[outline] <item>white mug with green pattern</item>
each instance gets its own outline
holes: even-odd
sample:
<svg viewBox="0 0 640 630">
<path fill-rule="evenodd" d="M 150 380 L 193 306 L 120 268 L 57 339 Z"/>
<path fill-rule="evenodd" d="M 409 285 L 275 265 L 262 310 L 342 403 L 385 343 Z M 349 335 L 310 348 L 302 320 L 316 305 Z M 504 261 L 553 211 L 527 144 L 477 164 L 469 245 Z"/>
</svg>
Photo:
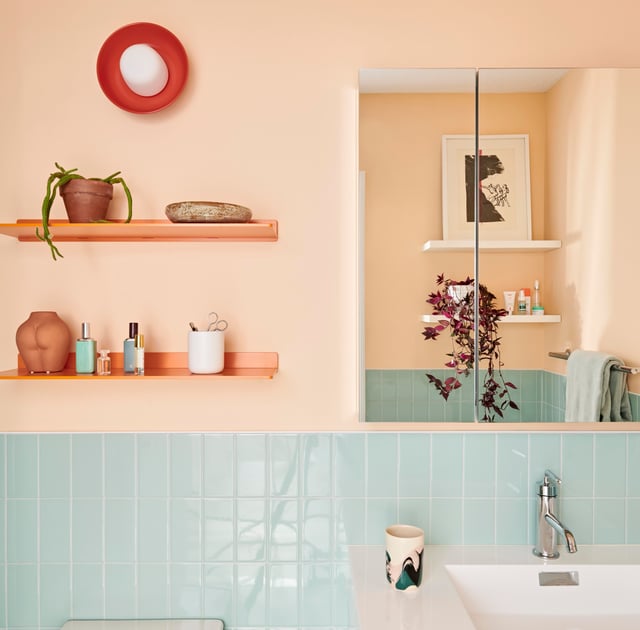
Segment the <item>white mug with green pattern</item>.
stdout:
<svg viewBox="0 0 640 630">
<path fill-rule="evenodd" d="M 397 524 L 386 528 L 386 571 L 387 579 L 394 589 L 401 591 L 410 591 L 415 590 L 421 585 L 423 569 L 424 533 L 422 529 L 409 525 Z"/>
</svg>

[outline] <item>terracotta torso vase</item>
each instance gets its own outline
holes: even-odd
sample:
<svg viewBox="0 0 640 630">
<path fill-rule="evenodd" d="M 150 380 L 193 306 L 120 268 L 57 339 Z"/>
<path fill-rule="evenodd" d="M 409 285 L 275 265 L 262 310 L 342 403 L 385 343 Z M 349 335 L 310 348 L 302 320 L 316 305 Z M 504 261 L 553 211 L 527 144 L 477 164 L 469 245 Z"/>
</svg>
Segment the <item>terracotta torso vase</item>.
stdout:
<svg viewBox="0 0 640 630">
<path fill-rule="evenodd" d="M 30 373 L 42 373 L 59 372 L 63 370 L 68 359 L 71 340 L 71 333 L 65 322 L 53 311 L 37 311 L 31 313 L 28 319 L 19 326 L 16 332 L 16 343 L 24 364 Z"/>
</svg>

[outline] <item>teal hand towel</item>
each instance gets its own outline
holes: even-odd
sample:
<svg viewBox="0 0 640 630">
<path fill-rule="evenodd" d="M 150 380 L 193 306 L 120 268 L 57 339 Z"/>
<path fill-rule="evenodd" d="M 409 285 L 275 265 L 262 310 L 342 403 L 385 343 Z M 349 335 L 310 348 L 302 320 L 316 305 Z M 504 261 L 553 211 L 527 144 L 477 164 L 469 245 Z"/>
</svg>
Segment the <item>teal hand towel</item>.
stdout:
<svg viewBox="0 0 640 630">
<path fill-rule="evenodd" d="M 625 373 L 613 369 L 614 366 L 622 365 L 622 361 L 611 355 L 593 351 L 575 350 L 569 355 L 567 370 L 566 401 L 565 422 L 601 422 L 631 420 L 630 404 Z"/>
</svg>

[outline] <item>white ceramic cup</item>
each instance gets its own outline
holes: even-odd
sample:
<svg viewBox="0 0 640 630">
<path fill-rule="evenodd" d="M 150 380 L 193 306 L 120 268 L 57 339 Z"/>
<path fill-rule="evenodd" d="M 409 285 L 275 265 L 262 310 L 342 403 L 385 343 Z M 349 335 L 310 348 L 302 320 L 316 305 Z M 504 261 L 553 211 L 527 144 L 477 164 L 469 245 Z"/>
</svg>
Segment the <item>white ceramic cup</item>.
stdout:
<svg viewBox="0 0 640 630">
<path fill-rule="evenodd" d="M 421 585 L 423 569 L 424 533 L 422 529 L 411 525 L 397 524 L 386 528 L 386 570 L 387 580 L 395 590 L 404 591 L 414 591 Z"/>
<path fill-rule="evenodd" d="M 210 374 L 222 372 L 224 368 L 224 331 L 190 331 L 188 339 L 188 368 L 191 373 L 196 374 Z"/>
</svg>

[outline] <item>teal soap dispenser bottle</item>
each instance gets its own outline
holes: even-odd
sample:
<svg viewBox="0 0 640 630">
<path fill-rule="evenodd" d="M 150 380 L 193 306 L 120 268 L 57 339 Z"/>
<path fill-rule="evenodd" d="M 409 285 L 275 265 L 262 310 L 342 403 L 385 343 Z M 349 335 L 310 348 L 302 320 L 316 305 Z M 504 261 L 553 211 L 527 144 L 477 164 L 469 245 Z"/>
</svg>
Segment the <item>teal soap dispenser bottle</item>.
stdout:
<svg viewBox="0 0 640 630">
<path fill-rule="evenodd" d="M 87 322 L 82 322 L 81 334 L 81 338 L 76 340 L 76 374 L 93 374 L 96 370 L 96 364 L 97 348 L 96 341 L 90 337 L 90 324 Z"/>
</svg>

